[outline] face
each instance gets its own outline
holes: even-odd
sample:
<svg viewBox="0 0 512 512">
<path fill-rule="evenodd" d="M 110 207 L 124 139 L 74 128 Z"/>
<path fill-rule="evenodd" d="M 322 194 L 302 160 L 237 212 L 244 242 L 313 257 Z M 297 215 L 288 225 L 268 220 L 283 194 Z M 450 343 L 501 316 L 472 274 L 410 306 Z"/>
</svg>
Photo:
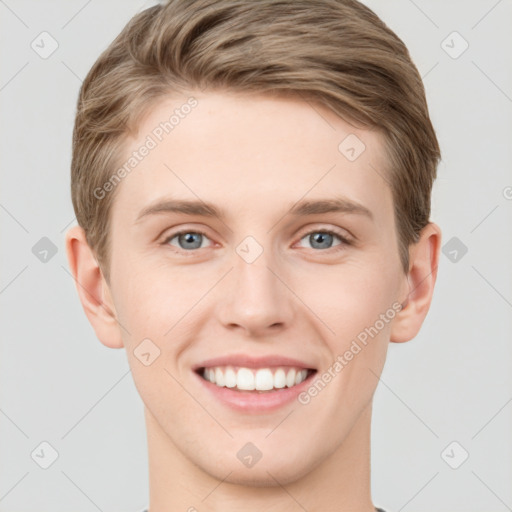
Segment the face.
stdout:
<svg viewBox="0 0 512 512">
<path fill-rule="evenodd" d="M 187 103 L 187 97 L 170 97 L 153 108 L 143 121 L 136 137 L 129 140 L 126 159 L 151 138 L 157 142 L 118 185 L 112 211 L 110 292 L 132 373 L 153 429 L 167 445 L 207 473 L 220 479 L 263 485 L 272 473 L 282 484 L 297 479 L 336 454 L 370 405 L 384 362 L 397 305 L 403 301 L 406 278 L 400 264 L 391 192 L 383 177 L 385 162 L 382 139 L 378 133 L 354 128 L 323 107 L 296 100 L 222 93 L 197 93 L 194 107 L 182 109 L 177 123 L 168 134 L 158 129 L 174 110 Z"/>
</svg>

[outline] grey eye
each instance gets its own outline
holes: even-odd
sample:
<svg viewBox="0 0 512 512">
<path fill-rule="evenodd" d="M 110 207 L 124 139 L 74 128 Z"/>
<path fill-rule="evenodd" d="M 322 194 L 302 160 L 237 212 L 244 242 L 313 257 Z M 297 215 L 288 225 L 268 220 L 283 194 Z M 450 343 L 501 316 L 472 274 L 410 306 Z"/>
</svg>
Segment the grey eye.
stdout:
<svg viewBox="0 0 512 512">
<path fill-rule="evenodd" d="M 177 245 L 171 242 L 176 238 L 178 243 L 177 247 L 184 250 L 189 250 L 198 249 L 203 246 L 204 239 L 208 239 L 203 233 L 191 231 L 183 232 L 177 233 L 168 238 L 167 242 L 175 246 Z"/>
<path fill-rule="evenodd" d="M 334 239 L 339 239 L 341 244 L 341 237 L 337 234 L 325 231 L 315 231 L 308 234 L 301 239 L 301 242 L 306 239 L 312 248 L 317 249 L 328 249 L 332 247 L 340 244 L 333 244 Z"/>
</svg>

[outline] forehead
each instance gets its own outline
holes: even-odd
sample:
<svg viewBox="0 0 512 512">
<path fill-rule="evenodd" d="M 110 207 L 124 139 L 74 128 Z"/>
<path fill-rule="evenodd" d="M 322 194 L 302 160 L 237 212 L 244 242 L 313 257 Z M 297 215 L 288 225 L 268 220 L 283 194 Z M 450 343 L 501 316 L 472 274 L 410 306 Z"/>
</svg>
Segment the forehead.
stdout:
<svg viewBox="0 0 512 512">
<path fill-rule="evenodd" d="M 301 199 L 332 198 L 341 195 L 380 213 L 390 205 L 391 195 L 386 181 L 384 167 L 386 162 L 381 135 L 374 131 L 354 127 L 326 108 L 300 99 L 255 94 L 215 93 L 210 92 L 165 98 L 148 111 L 138 128 L 137 134 L 127 140 L 122 161 L 127 170 L 114 204 L 114 210 L 121 210 L 134 219 L 149 204 L 160 197 L 201 200 L 218 205 L 224 210 L 231 208 L 241 214 L 249 210 L 270 212 L 273 207 L 291 206 Z"/>
</svg>

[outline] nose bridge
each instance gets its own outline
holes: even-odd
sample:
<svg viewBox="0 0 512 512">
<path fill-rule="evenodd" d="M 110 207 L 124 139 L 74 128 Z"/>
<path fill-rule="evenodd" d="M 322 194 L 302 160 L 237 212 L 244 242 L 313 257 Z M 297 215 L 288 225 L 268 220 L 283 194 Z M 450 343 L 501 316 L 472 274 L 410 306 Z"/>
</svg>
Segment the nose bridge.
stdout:
<svg viewBox="0 0 512 512">
<path fill-rule="evenodd" d="M 248 236 L 236 248 L 233 257 L 233 269 L 231 273 L 230 288 L 223 301 L 222 320 L 224 324 L 237 325 L 255 333 L 277 325 L 283 326 L 290 324 L 293 309 L 290 295 L 283 283 L 276 276 L 276 261 L 271 248 L 265 248 L 254 237 Z"/>
</svg>

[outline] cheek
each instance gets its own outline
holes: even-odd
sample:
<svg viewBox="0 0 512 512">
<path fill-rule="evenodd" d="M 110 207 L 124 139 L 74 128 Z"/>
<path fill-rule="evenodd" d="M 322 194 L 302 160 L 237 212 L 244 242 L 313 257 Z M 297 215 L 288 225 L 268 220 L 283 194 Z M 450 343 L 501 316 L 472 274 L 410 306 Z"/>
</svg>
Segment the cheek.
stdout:
<svg viewBox="0 0 512 512">
<path fill-rule="evenodd" d="M 302 291 L 308 298 L 308 306 L 333 333 L 322 327 L 323 338 L 329 354 L 329 360 L 325 361 L 326 366 L 317 377 L 326 384 L 313 384 L 303 397 L 305 402 L 313 401 L 312 410 L 322 411 L 323 415 L 331 418 L 333 423 L 348 431 L 372 398 L 386 358 L 391 324 L 396 312 L 392 307 L 394 300 L 393 279 L 377 271 L 372 275 L 352 268 L 352 272 L 340 272 L 325 281 L 325 286 L 307 286 Z M 309 315 L 310 319 L 320 325 L 313 315 Z"/>
<path fill-rule="evenodd" d="M 181 318 L 188 313 L 199 299 L 208 289 L 208 284 L 210 280 L 199 272 L 191 271 L 192 267 L 186 268 L 177 266 L 173 267 L 167 262 L 157 261 L 153 266 L 150 262 L 134 261 L 125 261 L 119 264 L 118 272 L 124 276 L 119 282 L 116 292 L 116 310 L 130 332 L 160 338 Z"/>
<path fill-rule="evenodd" d="M 299 297 L 304 297 L 304 301 L 308 308 L 326 327 L 326 339 L 331 339 L 335 348 L 340 350 L 355 337 L 366 328 L 372 326 L 379 318 L 381 314 L 385 314 L 391 307 L 396 298 L 397 276 L 392 272 L 387 272 L 377 265 L 373 266 L 343 265 L 320 268 L 318 272 L 310 271 L 302 275 L 308 275 L 307 279 L 296 276 L 295 284 Z M 389 327 L 387 323 L 385 328 L 380 329 L 385 333 Z M 310 313 L 309 317 L 314 318 Z"/>
</svg>

